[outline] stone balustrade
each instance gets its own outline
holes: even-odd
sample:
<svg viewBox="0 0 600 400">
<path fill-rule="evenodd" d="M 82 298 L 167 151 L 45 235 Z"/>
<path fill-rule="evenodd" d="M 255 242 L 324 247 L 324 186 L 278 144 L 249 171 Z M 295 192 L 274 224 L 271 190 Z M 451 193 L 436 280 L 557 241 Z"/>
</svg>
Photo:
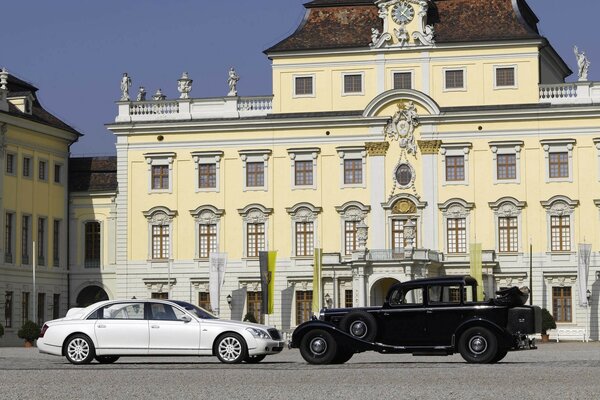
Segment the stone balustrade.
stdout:
<svg viewBox="0 0 600 400">
<path fill-rule="evenodd" d="M 540 103 L 549 103 L 558 105 L 563 104 L 593 104 L 600 103 L 600 84 L 596 82 L 587 82 L 566 83 L 562 84 L 542 85 L 539 86 L 539 98 Z"/>
<path fill-rule="evenodd" d="M 237 97 L 229 96 L 228 97 L 193 99 L 185 99 L 150 101 L 118 101 L 118 114 L 114 122 L 138 122 L 192 120 L 255 117 L 265 116 L 272 112 L 272 96 Z"/>
</svg>

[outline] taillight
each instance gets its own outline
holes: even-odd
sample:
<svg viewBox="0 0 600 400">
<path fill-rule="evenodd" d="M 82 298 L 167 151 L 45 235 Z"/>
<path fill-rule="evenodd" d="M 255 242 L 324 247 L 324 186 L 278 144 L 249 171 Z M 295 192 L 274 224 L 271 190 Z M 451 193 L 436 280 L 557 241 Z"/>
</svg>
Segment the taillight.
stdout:
<svg viewBox="0 0 600 400">
<path fill-rule="evenodd" d="M 40 332 L 39 337 L 39 338 L 43 338 L 45 333 L 49 327 L 48 326 L 47 324 L 44 324 Z"/>
</svg>

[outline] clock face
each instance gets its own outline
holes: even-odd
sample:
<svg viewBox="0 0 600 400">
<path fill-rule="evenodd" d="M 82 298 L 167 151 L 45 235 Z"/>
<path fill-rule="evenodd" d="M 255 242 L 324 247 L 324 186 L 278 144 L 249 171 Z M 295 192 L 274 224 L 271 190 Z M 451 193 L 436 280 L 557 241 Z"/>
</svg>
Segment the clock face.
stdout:
<svg viewBox="0 0 600 400">
<path fill-rule="evenodd" d="M 399 24 L 405 24 L 411 22 L 414 17 L 414 11 L 413 7 L 409 4 L 404 2 L 395 6 L 392 12 L 392 17 L 395 22 Z"/>
</svg>

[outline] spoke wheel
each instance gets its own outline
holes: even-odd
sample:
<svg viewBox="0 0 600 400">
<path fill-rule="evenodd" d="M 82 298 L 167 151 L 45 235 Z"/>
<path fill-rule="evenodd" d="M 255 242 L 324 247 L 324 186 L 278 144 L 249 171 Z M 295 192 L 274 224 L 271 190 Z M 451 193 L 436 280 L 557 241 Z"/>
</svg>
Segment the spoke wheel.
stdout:
<svg viewBox="0 0 600 400">
<path fill-rule="evenodd" d="M 85 335 L 79 334 L 71 337 L 67 340 L 65 347 L 65 353 L 67 360 L 73 364 L 79 365 L 82 364 L 87 364 L 91 362 L 95 355 L 95 351 L 94 346 L 90 338 Z"/>
<path fill-rule="evenodd" d="M 474 327 L 466 330 L 459 339 L 458 348 L 463 358 L 470 363 L 493 363 L 498 353 L 498 339 L 491 331 L 486 328 L 480 327 Z"/>
<path fill-rule="evenodd" d="M 220 361 L 224 363 L 241 363 L 247 356 L 247 351 L 245 342 L 243 338 L 236 334 L 230 333 L 222 336 L 217 340 L 216 349 L 216 354 Z"/>
</svg>

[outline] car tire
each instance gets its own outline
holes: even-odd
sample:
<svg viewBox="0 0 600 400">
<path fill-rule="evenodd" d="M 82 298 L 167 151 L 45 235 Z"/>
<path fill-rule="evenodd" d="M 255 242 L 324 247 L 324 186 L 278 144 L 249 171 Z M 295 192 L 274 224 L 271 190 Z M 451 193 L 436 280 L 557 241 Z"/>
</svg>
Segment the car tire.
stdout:
<svg viewBox="0 0 600 400">
<path fill-rule="evenodd" d="M 508 352 L 508 350 L 506 349 L 499 349 L 496 354 L 496 355 L 492 361 L 490 362 L 492 363 L 496 363 L 504 359 Z"/>
<path fill-rule="evenodd" d="M 458 344 L 458 348 L 461 355 L 468 363 L 478 363 L 483 364 L 488 363 L 492 363 L 498 353 L 498 338 L 489 329 L 482 327 L 474 327 L 466 330 L 460 337 Z"/>
<path fill-rule="evenodd" d="M 240 363 L 246 359 L 247 355 L 247 347 L 244 339 L 239 335 L 235 333 L 226 333 L 218 338 L 215 343 L 214 351 L 219 360 L 224 363 L 231 364 Z"/>
<path fill-rule="evenodd" d="M 76 365 L 88 364 L 95 358 L 95 348 L 91 339 L 87 335 L 79 334 L 71 336 L 65 341 L 64 348 L 64 354 L 69 362 Z"/>
<path fill-rule="evenodd" d="M 328 364 L 333 363 L 337 353 L 338 345 L 334 338 L 331 334 L 324 330 L 316 329 L 305 334 L 302 339 L 300 345 L 300 352 L 304 360 L 311 364 Z"/>
<path fill-rule="evenodd" d="M 355 352 L 348 348 L 344 347 L 339 347 L 335 357 L 332 363 L 335 364 L 343 364 L 350 360 L 354 354 L 354 353 Z"/>
<path fill-rule="evenodd" d="M 255 364 L 260 362 L 266 358 L 266 354 L 261 354 L 263 355 L 259 355 L 247 356 L 243 361 L 249 364 Z"/>
<path fill-rule="evenodd" d="M 104 355 L 102 356 L 97 356 L 95 357 L 96 361 L 97 361 L 102 364 L 111 364 L 115 362 L 121 357 L 117 356 L 109 355 Z"/>
<path fill-rule="evenodd" d="M 362 311 L 357 311 L 355 312 L 351 312 L 342 318 L 340 325 L 341 329 L 349 333 L 353 337 L 370 342 L 374 341 L 377 334 L 377 324 L 374 316 L 368 312 Z"/>
</svg>

